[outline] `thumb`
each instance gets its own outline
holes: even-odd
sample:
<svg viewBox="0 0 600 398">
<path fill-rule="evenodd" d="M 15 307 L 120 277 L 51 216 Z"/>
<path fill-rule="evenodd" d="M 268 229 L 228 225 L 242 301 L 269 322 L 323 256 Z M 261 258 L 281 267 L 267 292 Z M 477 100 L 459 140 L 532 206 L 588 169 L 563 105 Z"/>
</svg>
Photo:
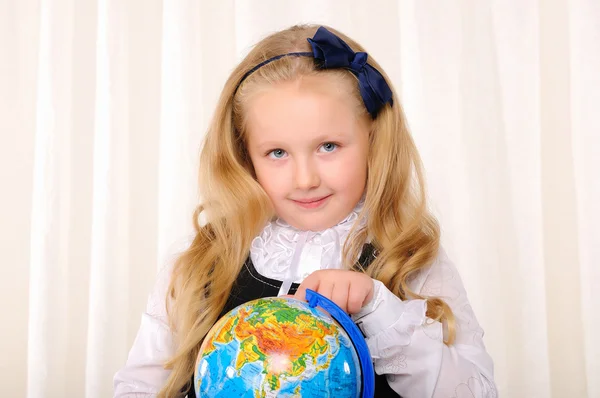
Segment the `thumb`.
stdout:
<svg viewBox="0 0 600 398">
<path fill-rule="evenodd" d="M 309 289 L 314 291 L 317 292 L 319 287 L 320 281 L 319 279 L 315 278 L 310 278 L 310 276 L 304 280 L 298 288 L 294 296 L 298 299 L 305 300 L 306 300 L 306 290 Z"/>
</svg>

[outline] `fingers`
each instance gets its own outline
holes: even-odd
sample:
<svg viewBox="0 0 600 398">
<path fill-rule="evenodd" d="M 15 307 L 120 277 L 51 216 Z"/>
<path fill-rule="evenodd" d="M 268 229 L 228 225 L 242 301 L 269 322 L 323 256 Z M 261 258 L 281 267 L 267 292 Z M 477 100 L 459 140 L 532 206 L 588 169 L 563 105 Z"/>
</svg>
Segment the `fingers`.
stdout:
<svg viewBox="0 0 600 398">
<path fill-rule="evenodd" d="M 357 288 L 353 289 L 349 289 L 348 293 L 347 304 L 347 312 L 350 314 L 358 313 L 365 303 L 368 292 L 366 292 L 364 288 Z"/>
<path fill-rule="evenodd" d="M 343 270 L 323 270 L 314 272 L 305 279 L 298 288 L 294 297 L 302 300 L 306 300 L 306 290 L 310 289 L 331 300 L 347 313 L 352 314 L 359 312 L 363 306 L 369 301 L 372 295 L 373 287 L 373 283 L 370 277 L 356 273 L 352 271 Z"/>
<path fill-rule="evenodd" d="M 326 281 L 321 280 L 319 283 L 308 283 L 299 287 L 296 293 L 295 297 L 304 300 L 306 295 L 306 290 L 310 289 L 323 296 L 331 300 L 346 312 L 348 312 L 347 308 L 348 294 L 351 285 L 345 281 L 340 282 Z"/>
<path fill-rule="evenodd" d="M 294 297 L 301 300 L 306 300 L 306 290 L 309 289 L 319 292 L 318 291 L 320 283 L 320 279 L 317 273 L 313 273 L 306 278 L 300 285 L 295 293 Z"/>
<path fill-rule="evenodd" d="M 335 300 L 333 300 L 334 294 L 336 290 L 336 285 L 334 281 L 322 281 L 318 289 L 319 290 L 315 290 L 316 292 L 329 299 L 335 302 Z"/>
<path fill-rule="evenodd" d="M 349 295 L 350 285 L 349 281 L 339 281 L 332 287 L 332 291 L 330 296 L 324 296 L 326 297 L 330 297 L 330 299 L 346 312 L 348 312 L 347 306 L 348 300 Z"/>
</svg>

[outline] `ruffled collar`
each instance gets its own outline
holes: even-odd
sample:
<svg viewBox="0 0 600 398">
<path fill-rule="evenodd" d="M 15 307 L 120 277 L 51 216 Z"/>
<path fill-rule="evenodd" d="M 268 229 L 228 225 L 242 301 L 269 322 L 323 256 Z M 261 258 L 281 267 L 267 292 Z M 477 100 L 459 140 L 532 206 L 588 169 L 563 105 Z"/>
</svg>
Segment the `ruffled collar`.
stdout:
<svg viewBox="0 0 600 398">
<path fill-rule="evenodd" d="M 293 282 L 300 282 L 311 273 L 319 269 L 336 268 L 341 268 L 343 245 L 356 221 L 365 201 L 361 200 L 353 210 L 338 224 L 325 230 L 317 232 L 300 230 L 296 228 L 279 218 L 269 222 L 258 236 L 252 242 L 250 253 L 251 259 L 256 270 L 262 275 L 270 278 L 284 281 L 283 292 Z"/>
</svg>

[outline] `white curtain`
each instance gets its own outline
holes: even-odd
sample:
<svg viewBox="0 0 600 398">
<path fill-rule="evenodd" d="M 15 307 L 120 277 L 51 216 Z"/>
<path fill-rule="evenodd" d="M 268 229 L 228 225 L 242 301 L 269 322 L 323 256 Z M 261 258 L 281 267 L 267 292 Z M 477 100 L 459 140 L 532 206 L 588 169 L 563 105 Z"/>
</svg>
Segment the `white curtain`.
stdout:
<svg viewBox="0 0 600 398">
<path fill-rule="evenodd" d="M 0 229 L 1 268 L 0 395 L 8 397 L 110 397 L 113 373 L 123 364 L 139 324 L 141 312 L 156 273 L 176 241 L 191 231 L 191 212 L 197 199 L 196 170 L 198 148 L 221 88 L 230 70 L 257 40 L 269 32 L 299 22 L 325 23 L 340 29 L 361 42 L 384 67 L 399 90 L 412 131 L 425 162 L 432 205 L 442 224 L 444 245 L 461 270 L 472 304 L 486 332 L 485 342 L 495 361 L 497 384 L 503 397 L 600 397 L 600 342 L 595 336 L 600 328 L 600 176 L 600 117 L 600 3 L 596 0 L 444 0 L 350 0 L 221 0 L 0 0 Z"/>
</svg>

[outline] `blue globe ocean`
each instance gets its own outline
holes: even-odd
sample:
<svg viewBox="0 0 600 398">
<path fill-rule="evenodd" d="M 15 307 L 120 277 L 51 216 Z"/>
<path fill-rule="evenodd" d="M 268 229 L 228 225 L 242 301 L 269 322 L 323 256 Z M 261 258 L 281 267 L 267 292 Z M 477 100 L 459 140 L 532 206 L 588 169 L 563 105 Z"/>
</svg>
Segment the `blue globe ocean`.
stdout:
<svg viewBox="0 0 600 398">
<path fill-rule="evenodd" d="M 318 398 L 333 397 L 361 397 L 361 365 L 354 345 L 347 333 L 329 314 L 305 302 L 290 298 L 265 298 L 252 301 L 235 308 L 219 320 L 207 335 L 201 347 L 196 364 L 195 387 L 197 397 L 242 397 L 246 398 L 289 397 Z"/>
</svg>

